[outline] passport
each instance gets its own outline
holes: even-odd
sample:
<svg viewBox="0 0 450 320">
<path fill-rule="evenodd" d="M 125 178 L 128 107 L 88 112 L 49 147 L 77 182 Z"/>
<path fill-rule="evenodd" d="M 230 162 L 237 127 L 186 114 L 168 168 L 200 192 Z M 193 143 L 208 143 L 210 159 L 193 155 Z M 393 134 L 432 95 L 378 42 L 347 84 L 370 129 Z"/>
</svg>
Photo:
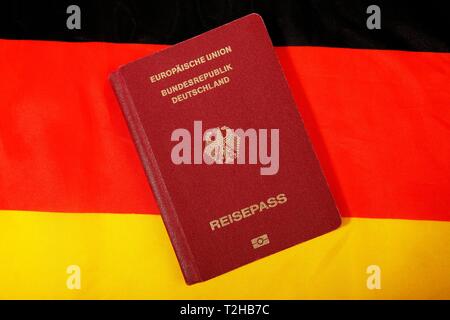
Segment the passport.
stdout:
<svg viewBox="0 0 450 320">
<path fill-rule="evenodd" d="M 204 281 L 256 260 L 329 232 L 339 227 L 341 220 L 333 198 L 274 50 L 263 20 L 256 14 L 251 14 L 153 54 L 121 66 L 111 74 L 110 79 L 160 210 L 166 228 L 187 284 Z"/>
</svg>

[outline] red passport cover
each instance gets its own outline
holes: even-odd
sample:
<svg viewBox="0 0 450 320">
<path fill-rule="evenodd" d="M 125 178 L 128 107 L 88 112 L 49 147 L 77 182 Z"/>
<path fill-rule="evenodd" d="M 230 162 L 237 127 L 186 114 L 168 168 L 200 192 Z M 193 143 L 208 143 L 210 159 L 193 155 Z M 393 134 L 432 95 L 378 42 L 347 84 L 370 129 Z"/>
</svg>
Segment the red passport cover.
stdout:
<svg viewBox="0 0 450 320">
<path fill-rule="evenodd" d="M 120 67 L 110 78 L 162 214 L 163 219 L 185 278 L 188 284 L 206 280 L 263 257 L 335 229 L 340 225 L 340 217 L 292 96 L 261 17 L 256 14 L 251 14 L 154 54 Z M 227 129 L 254 129 L 257 136 L 227 136 Z M 207 145 L 215 142 L 224 148 L 209 149 L 207 154 L 219 163 L 208 164 L 204 159 Z M 213 138 L 202 140 L 205 130 L 220 127 Z M 261 155 L 262 149 L 272 156 L 270 162 Z M 250 150 L 256 151 L 256 161 L 251 162 Z M 239 149 L 244 160 L 238 163 L 236 153 Z M 276 132 L 272 129 L 278 130 L 278 148 L 270 143 L 276 143 Z M 266 141 L 268 146 L 265 150 L 260 141 Z M 227 150 L 230 141 L 231 153 L 221 152 Z M 223 134 L 224 141 L 219 140 L 219 132 Z M 173 160 L 172 154 L 179 155 L 178 160 Z"/>
</svg>

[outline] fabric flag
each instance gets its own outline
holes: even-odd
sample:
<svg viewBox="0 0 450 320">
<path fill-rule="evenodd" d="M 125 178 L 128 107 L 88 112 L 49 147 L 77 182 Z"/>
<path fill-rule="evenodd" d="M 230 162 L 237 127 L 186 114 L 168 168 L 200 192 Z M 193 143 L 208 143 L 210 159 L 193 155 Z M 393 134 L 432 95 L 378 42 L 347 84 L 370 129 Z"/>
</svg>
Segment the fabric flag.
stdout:
<svg viewBox="0 0 450 320">
<path fill-rule="evenodd" d="M 276 15 L 265 8 L 258 8 L 269 28 L 282 66 L 344 221 L 343 226 L 336 231 L 243 267 L 212 280 L 193 286 L 185 285 L 153 196 L 107 76 L 120 65 L 163 49 L 169 44 L 224 23 L 217 13 L 225 8 L 200 7 L 206 14 L 184 16 L 174 20 L 170 11 L 163 10 L 166 24 L 154 29 L 134 5 L 111 12 L 130 12 L 134 25 L 124 24 L 123 30 L 134 30 L 131 36 L 103 34 L 98 28 L 109 28 L 107 18 L 94 28 L 91 19 L 74 39 L 73 33 L 52 33 L 47 30 L 20 28 L 14 22 L 0 34 L 0 166 L 0 298 L 105 298 L 248 299 L 317 298 L 372 299 L 411 298 L 450 299 L 450 140 L 449 45 L 433 28 L 414 28 L 414 8 L 404 13 L 392 4 L 380 7 L 387 12 L 386 29 L 376 36 L 346 29 L 347 14 L 328 3 L 321 8 L 306 0 L 308 12 L 320 12 L 315 34 L 306 15 L 293 1 Z M 70 288 L 71 265 L 81 270 L 81 288 Z M 223 17 L 230 20 L 256 9 L 244 7 Z M 340 30 L 331 41 L 332 25 L 326 18 L 334 14 Z M 381 281 L 373 288 L 371 275 L 379 271 Z M 402 29 L 396 29 L 392 12 L 397 12 Z M 439 14 L 439 10 L 425 11 L 424 15 Z M 86 4 L 93 15 L 98 7 Z M 368 14 L 361 8 L 363 25 Z M 51 14 L 61 5 L 54 5 L 48 9 Z M 180 28 L 190 22 L 191 28 Z"/>
</svg>

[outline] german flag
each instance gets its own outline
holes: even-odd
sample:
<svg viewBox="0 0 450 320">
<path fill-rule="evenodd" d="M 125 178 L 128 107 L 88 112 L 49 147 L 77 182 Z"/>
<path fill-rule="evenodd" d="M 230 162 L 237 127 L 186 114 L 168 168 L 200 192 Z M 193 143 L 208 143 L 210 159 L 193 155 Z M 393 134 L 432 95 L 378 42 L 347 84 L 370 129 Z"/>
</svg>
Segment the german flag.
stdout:
<svg viewBox="0 0 450 320">
<path fill-rule="evenodd" d="M 0 192 L 0 298 L 146 299 L 450 299 L 450 44 L 448 40 L 449 21 L 443 2 L 379 1 L 372 7 L 372 1 L 223 1 L 207 2 L 193 1 L 127 2 L 115 1 L 5 1 L 0 14 Z M 185 285 L 156 204 L 123 117 L 108 80 L 108 75 L 119 66 L 252 12 L 257 12 L 264 18 L 283 68 L 344 221 L 338 230 L 245 266 L 209 281 L 191 286 Z M 72 28 L 70 20 L 73 14 L 79 14 L 79 25 Z"/>
</svg>

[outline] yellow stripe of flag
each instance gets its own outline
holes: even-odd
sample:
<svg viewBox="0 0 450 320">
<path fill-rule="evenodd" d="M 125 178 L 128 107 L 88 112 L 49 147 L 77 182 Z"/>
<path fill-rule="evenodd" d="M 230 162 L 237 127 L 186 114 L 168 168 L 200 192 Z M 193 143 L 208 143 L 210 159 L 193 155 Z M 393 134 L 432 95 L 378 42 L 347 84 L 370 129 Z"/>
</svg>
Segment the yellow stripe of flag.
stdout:
<svg viewBox="0 0 450 320">
<path fill-rule="evenodd" d="M 173 251 L 159 215 L 109 214 L 74 214 L 16 211 L 0 211 L 0 299 L 54 298 L 59 299 L 282 299 L 342 298 L 347 299 L 433 298 L 440 299 L 450 299 L 450 222 L 374 219 L 344 219 L 343 226 L 339 230 L 273 255 L 206 282 L 190 286 L 185 285 Z M 379 283 L 381 289 L 368 289 L 368 279 L 370 288 Z"/>
</svg>

